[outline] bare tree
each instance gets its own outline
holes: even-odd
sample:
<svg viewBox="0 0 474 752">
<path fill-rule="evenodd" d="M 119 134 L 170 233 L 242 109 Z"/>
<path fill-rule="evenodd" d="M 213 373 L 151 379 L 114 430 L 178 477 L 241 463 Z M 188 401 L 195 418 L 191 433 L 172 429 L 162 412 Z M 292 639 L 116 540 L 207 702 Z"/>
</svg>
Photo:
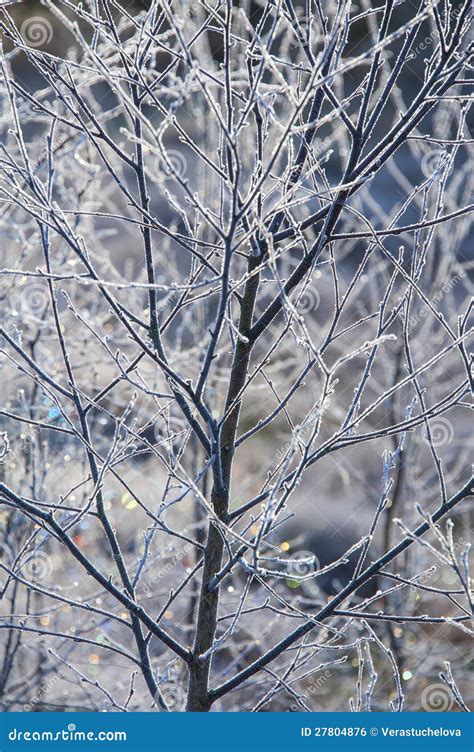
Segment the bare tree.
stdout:
<svg viewBox="0 0 474 752">
<path fill-rule="evenodd" d="M 473 493 L 467 417 L 473 385 L 469 342 L 472 332 L 470 220 L 473 182 L 468 118 L 472 92 L 471 3 L 321 0 L 258 2 L 152 0 L 137 7 L 110 0 L 44 0 L 32 16 L 31 3 L 2 4 L 0 215 L 2 238 L 2 323 L 1 632 L 0 697 L 4 709 L 222 710 L 298 709 L 468 709 L 467 650 L 472 603 L 469 585 L 469 499 Z M 337 548 L 326 525 L 336 511 L 344 548 Z"/>
</svg>

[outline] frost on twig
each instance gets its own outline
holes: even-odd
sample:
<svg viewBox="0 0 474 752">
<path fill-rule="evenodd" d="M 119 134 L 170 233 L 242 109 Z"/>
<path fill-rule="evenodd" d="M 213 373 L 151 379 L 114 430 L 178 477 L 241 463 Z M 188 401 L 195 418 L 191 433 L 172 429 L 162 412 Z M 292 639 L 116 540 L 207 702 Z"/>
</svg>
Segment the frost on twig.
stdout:
<svg viewBox="0 0 474 752">
<path fill-rule="evenodd" d="M 3 710 L 335 710 L 393 710 L 468 709 L 472 698 L 466 672 L 472 610 L 468 524 L 473 485 L 468 456 L 472 377 L 472 248 L 472 141 L 468 128 L 472 90 L 471 3 L 364 1 L 221 3 L 152 0 L 147 3 L 45 1 L 33 17 L 22 3 L 1 3 L 0 113 L 1 365 L 0 446 L 0 705 Z"/>
</svg>

